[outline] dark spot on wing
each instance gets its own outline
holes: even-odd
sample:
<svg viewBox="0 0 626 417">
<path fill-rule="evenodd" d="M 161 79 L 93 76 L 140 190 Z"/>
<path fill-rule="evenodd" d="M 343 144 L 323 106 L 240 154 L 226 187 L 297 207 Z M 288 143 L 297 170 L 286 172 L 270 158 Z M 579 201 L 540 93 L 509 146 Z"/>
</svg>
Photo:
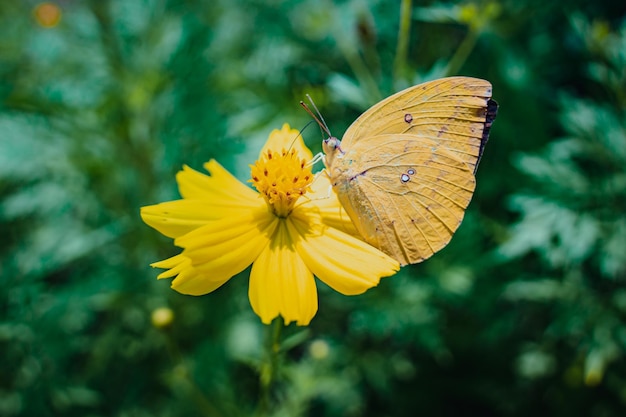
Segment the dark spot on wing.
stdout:
<svg viewBox="0 0 626 417">
<path fill-rule="evenodd" d="M 406 183 L 409 181 L 410 181 L 412 175 L 414 175 L 416 171 L 412 168 L 409 168 L 406 172 L 401 174 L 400 179 L 402 183 Z"/>
</svg>

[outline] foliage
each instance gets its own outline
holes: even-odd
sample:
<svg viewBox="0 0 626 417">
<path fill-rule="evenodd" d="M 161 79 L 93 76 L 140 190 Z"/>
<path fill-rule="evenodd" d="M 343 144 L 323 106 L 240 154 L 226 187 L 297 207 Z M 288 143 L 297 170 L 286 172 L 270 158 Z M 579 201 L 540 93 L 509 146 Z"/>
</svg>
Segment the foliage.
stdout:
<svg viewBox="0 0 626 417">
<path fill-rule="evenodd" d="M 588 75 L 602 91 L 584 99 L 564 93 L 560 100 L 560 121 L 567 136 L 550 143 L 539 155 L 521 154 L 515 160 L 519 170 L 533 179 L 530 190 L 515 192 L 510 199 L 511 208 L 521 213 L 521 219 L 510 228 L 510 239 L 500 247 L 501 254 L 507 259 L 524 257 L 528 262 L 539 262 L 540 274 L 522 274 L 505 288 L 504 297 L 514 302 L 524 301 L 551 304 L 554 311 L 548 314 L 548 324 L 542 339 L 520 357 L 521 366 L 529 355 L 540 355 L 546 363 L 542 371 L 528 364 L 527 372 L 535 373 L 554 372 L 553 366 L 560 355 L 563 367 L 584 375 L 585 384 L 593 386 L 601 382 L 609 365 L 623 357 L 626 347 L 626 328 L 623 324 L 626 295 L 623 286 L 626 281 L 626 216 L 626 101 L 623 93 L 626 89 L 626 21 L 614 34 L 602 23 L 591 23 L 578 14 L 571 18 L 574 33 L 589 57 Z M 624 376 L 619 371 L 609 373 L 608 386 L 623 397 Z M 561 342 L 572 346 L 571 358 L 562 358 L 556 348 Z"/>
<path fill-rule="evenodd" d="M 211 295 L 190 298 L 173 292 L 148 264 L 175 254 L 169 242 L 141 223 L 140 206 L 177 198 L 174 175 L 184 163 L 200 170 L 202 162 L 215 157 L 243 181 L 269 131 L 282 125 L 305 126 L 309 119 L 297 103 L 310 93 L 337 136 L 367 107 L 396 90 L 421 81 L 457 73 L 491 80 L 500 108 L 478 175 L 478 188 L 463 225 L 449 246 L 424 264 L 408 267 L 360 297 L 345 297 L 320 284 L 320 311 L 309 328 L 285 327 L 276 384 L 266 398 L 269 412 L 277 416 L 410 416 L 418 409 L 425 415 L 619 415 L 625 406 L 626 218 L 626 13 L 620 2 L 542 1 L 385 2 L 381 0 L 312 1 L 60 0 L 50 3 L 61 10 L 60 22 L 47 24 L 35 12 L 35 1 L 0 2 L 0 223 L 4 238 L 0 246 L 0 355 L 0 416 L 178 416 L 182 415 L 247 416 L 256 412 L 267 372 L 271 330 L 259 322 L 247 303 L 247 270 Z M 303 134 L 310 148 L 320 151 L 320 134 L 308 127 Z"/>
</svg>

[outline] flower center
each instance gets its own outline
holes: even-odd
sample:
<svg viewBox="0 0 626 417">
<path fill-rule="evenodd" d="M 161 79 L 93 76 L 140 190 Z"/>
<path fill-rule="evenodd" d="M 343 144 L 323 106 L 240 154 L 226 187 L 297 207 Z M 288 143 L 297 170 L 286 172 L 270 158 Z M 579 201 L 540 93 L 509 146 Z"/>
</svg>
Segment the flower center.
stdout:
<svg viewBox="0 0 626 417">
<path fill-rule="evenodd" d="M 284 150 L 280 153 L 275 152 L 270 149 L 263 153 L 261 157 L 251 167 L 252 184 L 261 193 L 276 216 L 281 217 L 287 217 L 291 212 L 298 198 L 311 190 L 310 185 L 314 178 L 311 168 L 307 166 L 306 160 L 299 158 L 295 149 L 288 151 Z"/>
</svg>

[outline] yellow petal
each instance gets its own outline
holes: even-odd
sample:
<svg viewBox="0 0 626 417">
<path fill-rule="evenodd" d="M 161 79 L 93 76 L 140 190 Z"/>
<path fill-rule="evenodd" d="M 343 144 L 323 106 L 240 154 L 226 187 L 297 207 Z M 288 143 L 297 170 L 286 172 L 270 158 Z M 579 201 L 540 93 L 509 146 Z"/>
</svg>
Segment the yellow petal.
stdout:
<svg viewBox="0 0 626 417">
<path fill-rule="evenodd" d="M 313 275 L 296 252 L 286 227 L 287 220 L 281 220 L 272 241 L 259 256 L 253 265 L 250 276 L 249 293 L 250 302 L 254 311 L 261 319 L 263 323 L 268 324 L 280 314 L 287 324 L 294 321 L 299 325 L 308 325 L 317 311 L 317 292 Z"/>
<path fill-rule="evenodd" d="M 162 203 L 141 208 L 140 213 L 144 222 L 166 236 L 175 238 L 183 235 L 206 224 L 207 222 L 215 220 L 231 215 L 242 215 L 250 210 L 251 208 L 240 205 L 238 201 L 217 199 L 213 201 L 201 200 L 185 200 L 183 199 Z M 266 203 L 261 199 L 255 199 L 256 207 L 264 207 Z"/>
<path fill-rule="evenodd" d="M 199 271 L 194 268 L 188 268 L 190 269 L 185 269 L 172 281 L 171 288 L 182 294 L 198 296 L 207 294 L 215 290 L 229 280 L 233 276 L 218 276 L 206 274 Z"/>
<path fill-rule="evenodd" d="M 254 261 L 268 244 L 278 222 L 277 218 L 267 210 L 267 206 L 250 212 L 243 215 L 239 214 L 223 218 L 218 221 L 212 221 L 201 227 L 175 240 L 176 245 L 185 248 L 183 254 L 190 259 L 193 267 L 198 273 L 208 276 L 212 281 L 225 280 L 242 271 Z"/>
<path fill-rule="evenodd" d="M 183 270 L 191 266 L 191 262 L 189 258 L 186 257 L 181 254 L 179 254 L 161 261 L 152 263 L 150 266 L 167 270 L 158 275 L 157 278 L 158 279 L 170 278 L 179 274 Z"/>
<path fill-rule="evenodd" d="M 398 271 L 400 266 L 398 262 L 366 243 L 334 228 L 328 227 L 322 234 L 310 233 L 309 226 L 306 220 L 293 215 L 289 218 L 293 221 L 287 223 L 291 234 L 301 237 L 296 240 L 296 249 L 309 269 L 321 280 L 335 290 L 346 295 L 354 295 L 359 294 L 378 284 L 381 277 L 389 276 Z"/>
<path fill-rule="evenodd" d="M 212 159 L 208 162 L 204 164 L 205 169 L 212 175 L 208 176 L 195 170 L 185 165 L 182 171 L 179 171 L 176 176 L 179 187 L 179 191 L 182 197 L 188 199 L 208 199 L 211 201 L 226 200 L 235 201 L 244 206 L 254 205 L 259 197 L 256 192 L 241 182 L 227 171 L 216 161 Z"/>
<path fill-rule="evenodd" d="M 173 289 L 183 294 L 192 295 L 203 295 L 213 291 L 225 283 L 231 277 L 223 278 L 219 278 L 198 272 L 191 264 L 191 260 L 185 256 L 183 251 L 183 253 L 159 262 L 155 262 L 150 266 L 169 269 L 160 274 L 157 278 L 160 279 L 176 276 L 171 285 Z"/>
<path fill-rule="evenodd" d="M 330 226 L 360 238 L 360 235 L 346 212 L 341 205 L 335 192 L 332 188 L 330 180 L 325 171 L 319 172 L 311 185 L 312 192 L 305 196 L 310 200 L 306 204 L 310 204 L 318 209 L 324 223 Z"/>
<path fill-rule="evenodd" d="M 280 130 L 276 129 L 271 132 L 266 142 L 259 155 L 259 159 L 262 157 L 264 152 L 268 149 L 270 149 L 279 153 L 283 150 L 288 150 L 295 149 L 298 153 L 299 157 L 308 161 L 312 159 L 312 153 L 305 144 L 299 131 L 291 128 L 289 124 L 285 123 Z"/>
</svg>

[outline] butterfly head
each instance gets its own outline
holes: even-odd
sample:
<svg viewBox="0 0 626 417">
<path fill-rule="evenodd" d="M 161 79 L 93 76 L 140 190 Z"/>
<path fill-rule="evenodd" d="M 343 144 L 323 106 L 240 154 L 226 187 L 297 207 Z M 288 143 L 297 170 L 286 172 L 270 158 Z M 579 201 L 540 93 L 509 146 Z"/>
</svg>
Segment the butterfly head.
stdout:
<svg viewBox="0 0 626 417">
<path fill-rule="evenodd" d="M 331 136 L 324 140 L 322 145 L 323 149 L 326 154 L 334 154 L 338 149 L 342 154 L 343 152 L 340 146 L 341 145 L 341 141 L 335 137 Z"/>
<path fill-rule="evenodd" d="M 322 145 L 323 150 L 325 155 L 325 162 L 327 167 L 331 166 L 333 161 L 335 157 L 342 155 L 344 153 L 341 147 L 341 141 L 335 137 L 331 136 L 323 140 Z"/>
</svg>

